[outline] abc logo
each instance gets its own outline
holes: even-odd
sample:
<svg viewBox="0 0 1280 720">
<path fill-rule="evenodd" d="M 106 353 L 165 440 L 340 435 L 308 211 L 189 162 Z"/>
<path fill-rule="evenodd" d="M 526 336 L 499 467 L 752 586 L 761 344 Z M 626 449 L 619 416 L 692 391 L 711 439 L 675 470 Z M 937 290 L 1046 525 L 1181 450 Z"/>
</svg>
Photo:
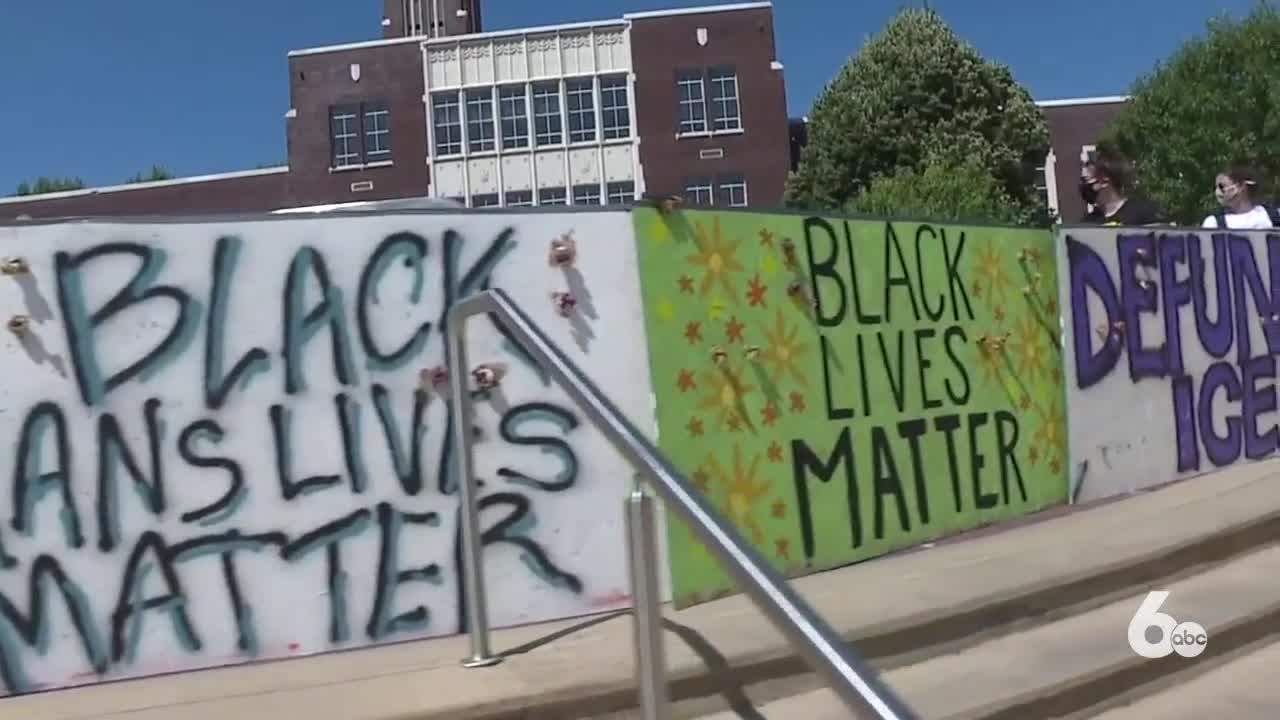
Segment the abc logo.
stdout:
<svg viewBox="0 0 1280 720">
<path fill-rule="evenodd" d="M 1199 656 L 1206 649 L 1208 640 L 1207 633 L 1201 625 L 1191 621 L 1179 623 L 1171 616 L 1159 611 L 1170 594 L 1166 591 L 1155 591 L 1148 594 L 1128 625 L 1128 641 L 1133 651 L 1144 658 L 1155 659 L 1166 657 L 1175 652 L 1180 656 L 1191 658 Z"/>
</svg>

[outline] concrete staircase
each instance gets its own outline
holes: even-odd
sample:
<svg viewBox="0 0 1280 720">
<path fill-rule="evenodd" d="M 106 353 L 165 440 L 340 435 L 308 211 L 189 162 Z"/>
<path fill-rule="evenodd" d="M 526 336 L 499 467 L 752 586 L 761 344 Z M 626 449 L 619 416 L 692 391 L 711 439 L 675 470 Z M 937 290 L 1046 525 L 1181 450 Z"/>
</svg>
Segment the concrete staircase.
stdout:
<svg viewBox="0 0 1280 720">
<path fill-rule="evenodd" d="M 796 587 L 877 666 L 923 718 L 1037 719 L 1101 717 L 1111 720 L 1162 718 L 1276 718 L 1280 684 L 1271 679 L 1280 653 L 1280 496 L 1280 464 L 1262 462 L 1093 507 L 1056 510 L 1021 523 L 796 581 Z M 0 720 L 203 720 L 207 719 L 412 720 L 620 719 L 636 717 L 630 621 L 626 614 L 498 631 L 494 644 L 508 659 L 494 668 L 469 670 L 457 666 L 466 646 L 463 637 L 365 651 L 124 683 L 0 701 Z M 818 720 L 850 717 L 747 600 L 735 597 L 668 615 L 668 656 L 676 718 Z M 1207 650 L 1196 658 L 1141 659 L 1127 645 L 1127 625 L 1146 593 L 1153 589 L 1171 591 L 1162 612 L 1203 625 L 1209 637 Z"/>
</svg>

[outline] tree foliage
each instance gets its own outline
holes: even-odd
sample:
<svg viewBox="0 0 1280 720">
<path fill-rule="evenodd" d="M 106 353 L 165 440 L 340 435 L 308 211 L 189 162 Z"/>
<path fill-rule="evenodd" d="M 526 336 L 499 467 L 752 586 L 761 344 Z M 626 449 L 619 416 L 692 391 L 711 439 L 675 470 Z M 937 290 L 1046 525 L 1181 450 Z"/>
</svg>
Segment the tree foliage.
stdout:
<svg viewBox="0 0 1280 720">
<path fill-rule="evenodd" d="M 35 195 L 83 189 L 86 184 L 78 177 L 68 177 L 64 178 L 52 177 L 39 177 L 33 183 L 23 182 L 17 186 L 15 195 L 22 196 Z"/>
<path fill-rule="evenodd" d="M 1035 168 L 1041 165 L 1049 147 L 1045 119 L 1028 92 L 1015 82 L 1008 67 L 984 60 L 972 46 L 962 41 L 935 11 L 908 9 L 898 14 L 880 34 L 870 39 L 818 98 L 810 115 L 809 139 L 799 167 L 788 182 L 788 200 L 794 204 L 816 208 L 840 208 L 871 186 L 877 177 L 910 177 L 912 173 L 927 174 L 926 166 L 944 167 L 974 167 L 984 169 L 1018 211 L 1027 216 L 1043 215 L 1043 205 L 1035 188 Z"/>
<path fill-rule="evenodd" d="M 852 213 L 958 222 L 995 222 L 1007 224 L 1022 224 L 1031 222 L 1026 209 L 1013 202 L 1000 184 L 986 168 L 973 160 L 959 161 L 936 158 L 926 163 L 923 171 L 906 166 L 893 175 L 875 177 L 867 189 L 846 205 L 845 210 Z"/>
<path fill-rule="evenodd" d="M 173 179 L 174 175 L 162 166 L 158 165 L 153 165 L 148 174 L 138 173 L 127 180 L 125 184 L 133 184 L 147 182 L 152 182 Z"/>
<path fill-rule="evenodd" d="M 1215 208 L 1213 178 L 1225 166 L 1239 161 L 1256 164 L 1266 187 L 1280 192 L 1280 72 L 1280 11 L 1265 1 L 1239 22 L 1224 16 L 1209 21 L 1206 35 L 1190 41 L 1134 85 L 1132 96 L 1104 137 L 1138 164 L 1143 192 L 1164 207 L 1171 220 L 1196 225 Z"/>
</svg>

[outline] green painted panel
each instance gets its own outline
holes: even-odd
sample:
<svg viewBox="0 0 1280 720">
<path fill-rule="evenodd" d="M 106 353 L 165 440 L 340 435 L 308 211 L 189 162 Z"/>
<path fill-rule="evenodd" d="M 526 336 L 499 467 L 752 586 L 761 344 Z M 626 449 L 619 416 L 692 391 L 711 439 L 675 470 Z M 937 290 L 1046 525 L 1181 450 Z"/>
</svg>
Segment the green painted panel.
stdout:
<svg viewBox="0 0 1280 720">
<path fill-rule="evenodd" d="M 1053 236 L 1048 230 L 941 225 L 738 212 L 686 211 L 663 215 L 651 208 L 634 212 L 661 447 L 761 551 L 790 577 L 835 567 L 977 526 L 1003 521 L 1066 500 L 1066 443 Z M 681 522 L 668 526 L 676 605 L 685 606 L 733 591 L 731 580 Z"/>
</svg>

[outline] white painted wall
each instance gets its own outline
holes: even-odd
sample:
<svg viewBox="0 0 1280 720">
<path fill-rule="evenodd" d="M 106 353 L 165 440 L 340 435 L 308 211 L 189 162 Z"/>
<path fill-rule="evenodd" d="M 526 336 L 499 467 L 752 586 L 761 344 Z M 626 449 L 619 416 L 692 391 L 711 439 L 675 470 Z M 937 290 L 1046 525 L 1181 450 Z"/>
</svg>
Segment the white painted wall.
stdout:
<svg viewBox="0 0 1280 720">
<path fill-rule="evenodd" d="M 507 247 L 492 267 L 491 285 L 507 289 L 639 426 L 652 431 L 651 390 L 631 224 L 626 212 L 529 214 L 412 214 L 156 224 L 75 223 L 0 227 L 2 252 L 27 258 L 32 275 L 0 278 L 0 316 L 30 315 L 31 331 L 23 340 L 0 328 L 0 435 L 10 448 L 0 509 L 0 539 L 10 566 L 0 570 L 0 647 L 6 693 L 310 653 L 459 631 L 456 494 L 438 471 L 446 436 L 446 401 L 438 394 L 428 396 L 421 437 L 421 493 L 403 489 L 373 400 L 375 384 L 384 388 L 406 465 L 419 369 L 442 364 L 444 343 L 438 324 L 445 302 L 445 236 L 456 237 L 458 284 L 495 244 Z M 479 474 L 489 503 L 481 524 L 490 530 L 523 511 L 508 532 L 527 546 L 498 542 L 486 547 L 491 616 L 498 627 L 624 607 L 629 603 L 621 510 L 633 473 L 565 397 L 513 354 L 483 317 L 469 327 L 471 362 L 500 362 L 510 367 L 499 392 L 477 404 Z M 331 328 L 325 322 L 297 354 L 305 388 L 285 392 L 286 279 L 292 263 L 309 254 L 327 269 L 351 354 L 348 384 L 336 375 Z M 87 403 L 76 378 L 87 372 L 71 353 L 66 326 L 76 317 L 76 287 L 82 288 L 85 321 L 114 297 L 130 298 L 78 344 L 110 376 L 151 353 L 179 323 L 179 296 L 194 323 L 162 363 Z M 255 346 L 263 349 L 266 367 L 231 389 L 221 407 L 210 408 L 203 389 L 210 334 L 215 252 L 219 238 L 239 239 L 239 258 L 225 278 L 225 338 L 218 348 L 224 374 Z M 360 280 L 380 243 L 397 233 L 415 233 L 425 241 L 425 260 L 408 251 L 389 262 L 368 305 L 367 333 L 385 352 L 403 345 L 424 322 L 433 324 L 420 352 L 395 367 L 379 367 L 364 348 L 359 330 Z M 155 400 L 165 507 L 154 514 L 118 459 L 104 476 L 99 458 L 99 427 L 115 417 L 147 483 L 154 481 L 143 408 Z M 311 492 L 284 500 L 270 415 L 276 405 L 291 416 L 293 477 L 334 476 Z M 338 546 L 344 577 L 330 584 L 327 546 L 303 539 L 346 517 L 352 525 Z M 548 265 L 549 243 L 564 233 L 577 238 L 580 274 L 571 276 Z M 230 460 L 243 474 L 243 497 L 204 519 L 182 518 L 221 499 L 231 487 Z M 582 312 L 572 321 L 554 313 L 549 293 L 565 288 L 578 293 Z M 90 648 L 87 652 L 53 572 L 82 604 Z M 32 433 L 25 475 L 19 452 L 24 424 L 38 406 L 50 411 Z M 345 446 L 335 397 L 347 397 L 360 421 Z M 319 305 L 321 294 L 314 272 L 303 272 L 302 316 Z M 346 639 L 332 638 L 335 599 L 344 587 Z M 238 624 L 222 558 L 227 549 L 243 607 Z M 519 482 L 512 472 L 568 486 L 556 492 Z M 354 492 L 349 457 L 366 467 L 364 492 Z M 65 464 L 60 466 L 54 416 L 66 420 Z M 428 582 L 410 576 L 394 587 L 396 574 L 430 565 L 435 568 Z M 36 607 L 28 590 L 33 567 L 45 572 Z M 198 467 L 178 452 L 185 431 L 191 453 L 207 459 Z M 138 279 L 142 255 L 153 258 L 155 275 Z M 198 421 L 223 433 L 221 441 L 191 430 Z M 510 432 L 525 445 L 503 440 L 500 419 L 506 414 Z M 380 587 L 386 600 L 381 621 L 372 620 Z M 425 622 L 392 619 L 425 607 Z M 567 474 L 566 449 L 577 459 L 577 475 Z M 100 483 L 116 488 L 113 512 Z M 125 586 L 133 554 L 136 581 Z M 149 602 L 149 609 L 131 613 L 131 603 Z M 103 537 L 113 523 L 119 533 L 109 543 Z M 30 515 L 14 500 L 29 497 Z M 394 551 L 379 549 L 390 536 Z"/>
<path fill-rule="evenodd" d="M 1221 279 L 1228 293 L 1229 333 L 1214 338 L 1197 313 L 1211 324 L 1221 319 L 1213 233 L 1166 229 L 1065 229 L 1059 234 L 1059 269 L 1071 453 L 1071 488 L 1076 501 L 1085 501 L 1138 490 L 1241 462 L 1274 457 L 1280 432 L 1277 428 L 1276 355 L 1280 350 L 1280 304 L 1271 305 L 1273 269 L 1280 261 L 1280 253 L 1269 258 L 1265 232 L 1235 233 L 1222 247 L 1232 246 L 1235 259 L 1222 265 L 1230 271 Z M 1100 295 L 1092 290 L 1072 300 L 1073 279 L 1082 276 L 1086 257 L 1100 257 L 1106 281 L 1116 288 L 1117 307 L 1123 311 L 1108 319 Z M 1100 353 L 1108 336 L 1116 347 L 1116 363 L 1091 373 L 1086 357 Z M 1179 285 L 1204 287 L 1203 299 L 1165 305 Z M 1256 265 L 1263 294 L 1260 306 L 1238 268 L 1248 267 L 1250 258 Z M 1140 360 L 1131 371 L 1135 347 L 1152 350 L 1146 372 Z M 1202 396 L 1208 375 L 1226 380 L 1226 385 L 1209 384 L 1213 391 Z M 1175 401 L 1179 388 L 1189 388 L 1193 404 Z M 1193 276 L 1187 257 L 1194 255 L 1202 260 Z M 1169 352 L 1169 339 L 1175 335 L 1181 352 Z M 1142 293 L 1150 293 L 1151 309 L 1142 309 Z M 1134 261 L 1120 262 L 1124 245 L 1133 245 L 1124 253 Z M 1248 349 L 1242 352 L 1241 339 L 1247 337 Z M 1180 357 L 1181 369 L 1169 361 Z M 1191 241 L 1198 242 L 1198 254 L 1192 250 Z"/>
</svg>

